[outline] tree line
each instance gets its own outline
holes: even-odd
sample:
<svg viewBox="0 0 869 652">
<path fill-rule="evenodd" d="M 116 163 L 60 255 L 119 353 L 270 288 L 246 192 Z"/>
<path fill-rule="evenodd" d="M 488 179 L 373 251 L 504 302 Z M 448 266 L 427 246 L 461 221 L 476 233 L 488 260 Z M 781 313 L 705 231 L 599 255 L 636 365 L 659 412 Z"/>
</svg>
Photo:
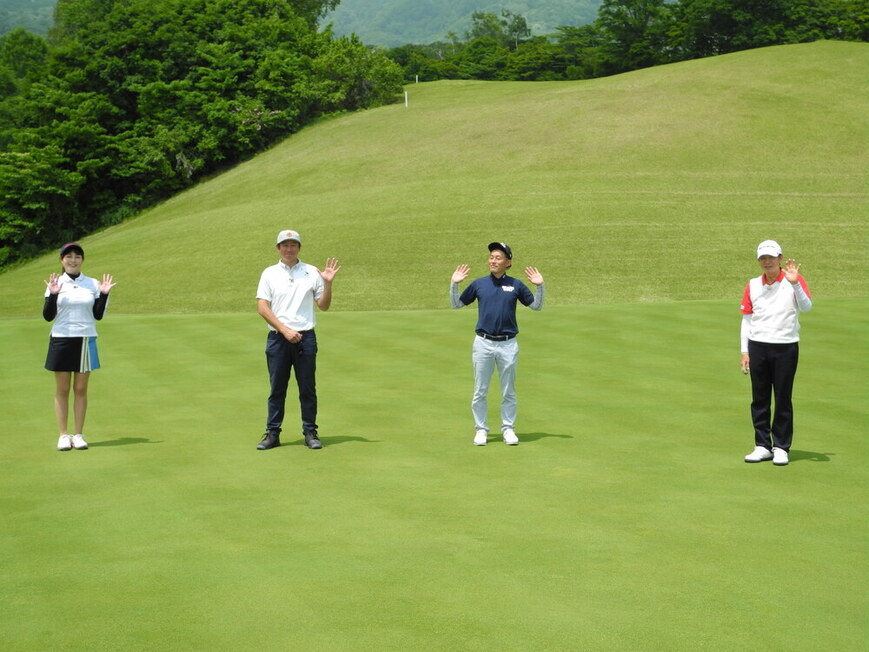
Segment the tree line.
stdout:
<svg viewBox="0 0 869 652">
<path fill-rule="evenodd" d="M 531 81 L 569 80 L 601 77 L 646 67 L 773 45 L 807 42 L 823 39 L 869 41 L 869 0 L 602 0 L 596 21 L 588 25 L 558 27 L 555 34 L 533 37 L 524 17 L 507 10 L 498 15 L 490 12 L 474 12 L 470 29 L 462 37 L 450 32 L 444 40 L 426 45 L 409 44 L 386 50 L 387 56 L 403 67 L 406 81 L 431 81 L 441 79 L 465 79 Z"/>
<path fill-rule="evenodd" d="M 337 37 L 317 25 L 339 0 L 59 0 L 55 9 L 54 25 L 46 39 L 19 27 L 0 39 L 0 267 L 120 221 L 218 171 L 251 156 L 321 116 L 394 102 L 401 96 L 402 70 L 392 61 L 352 37 Z"/>
</svg>

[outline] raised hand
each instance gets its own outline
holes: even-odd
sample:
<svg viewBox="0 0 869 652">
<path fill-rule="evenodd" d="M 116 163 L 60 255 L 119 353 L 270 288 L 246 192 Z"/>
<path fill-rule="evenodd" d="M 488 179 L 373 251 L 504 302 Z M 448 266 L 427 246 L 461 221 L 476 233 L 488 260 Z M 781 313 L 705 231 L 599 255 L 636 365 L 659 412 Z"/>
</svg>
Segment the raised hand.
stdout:
<svg viewBox="0 0 869 652">
<path fill-rule="evenodd" d="M 469 273 L 470 267 L 466 264 L 460 264 L 456 269 L 453 274 L 451 278 L 451 283 L 459 283 L 466 279 Z"/>
<path fill-rule="evenodd" d="M 789 259 L 785 262 L 784 269 L 784 273 L 787 280 L 791 283 L 795 283 L 798 281 L 799 271 L 801 264 L 797 264 L 794 259 Z"/>
<path fill-rule="evenodd" d="M 50 294 L 58 294 L 60 290 L 60 286 L 57 282 L 60 275 L 56 273 L 52 273 L 47 281 L 45 282 L 49 290 Z"/>
<path fill-rule="evenodd" d="M 325 282 L 331 283 L 337 273 L 341 268 L 336 258 L 328 258 L 325 266 L 322 271 L 318 270 L 319 274 Z"/>
<path fill-rule="evenodd" d="M 526 267 L 524 271 L 525 271 L 526 276 L 531 283 L 538 286 L 543 284 L 544 280 L 542 275 L 536 267 Z"/>
<path fill-rule="evenodd" d="M 110 291 L 116 284 L 113 280 L 113 276 L 109 274 L 103 274 L 102 281 L 99 286 L 100 293 L 107 295 Z"/>
</svg>

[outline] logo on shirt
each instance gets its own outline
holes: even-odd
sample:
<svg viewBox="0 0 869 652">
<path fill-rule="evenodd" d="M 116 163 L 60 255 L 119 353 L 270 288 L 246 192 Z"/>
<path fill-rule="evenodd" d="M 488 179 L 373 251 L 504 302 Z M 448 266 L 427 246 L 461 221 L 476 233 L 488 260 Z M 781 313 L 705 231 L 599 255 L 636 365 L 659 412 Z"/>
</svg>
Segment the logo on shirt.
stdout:
<svg viewBox="0 0 869 652">
<path fill-rule="evenodd" d="M 502 291 L 507 292 L 512 292 L 514 291 L 514 287 L 512 286 L 502 286 Z"/>
</svg>

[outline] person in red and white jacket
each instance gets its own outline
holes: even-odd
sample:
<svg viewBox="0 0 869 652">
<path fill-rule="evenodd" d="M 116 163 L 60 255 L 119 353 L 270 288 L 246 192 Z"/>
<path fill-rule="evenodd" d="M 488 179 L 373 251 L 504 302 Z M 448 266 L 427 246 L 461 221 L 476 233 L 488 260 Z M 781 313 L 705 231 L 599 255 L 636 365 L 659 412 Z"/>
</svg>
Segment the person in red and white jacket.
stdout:
<svg viewBox="0 0 869 652">
<path fill-rule="evenodd" d="M 799 314 L 812 308 L 811 296 L 806 280 L 799 274 L 800 264 L 789 258 L 782 268 L 782 249 L 774 240 L 766 240 L 757 246 L 757 259 L 763 274 L 749 281 L 745 288 L 740 309 L 743 315 L 741 327 L 741 368 L 743 373 L 750 374 L 752 385 L 751 414 L 755 432 L 755 449 L 743 458 L 750 463 L 772 460 L 774 465 L 783 466 L 788 464 L 793 435 L 793 415 L 792 392 L 799 354 Z M 771 416 L 773 394 L 775 398 L 775 409 Z"/>
</svg>

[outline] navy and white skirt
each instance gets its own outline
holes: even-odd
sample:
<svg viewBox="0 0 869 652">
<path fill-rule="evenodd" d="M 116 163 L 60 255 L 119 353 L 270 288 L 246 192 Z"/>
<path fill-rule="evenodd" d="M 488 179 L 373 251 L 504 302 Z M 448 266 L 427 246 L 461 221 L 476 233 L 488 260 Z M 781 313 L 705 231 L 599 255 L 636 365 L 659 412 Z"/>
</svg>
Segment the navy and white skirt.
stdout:
<svg viewBox="0 0 869 652">
<path fill-rule="evenodd" d="M 50 337 L 45 369 L 50 371 L 83 373 L 97 370 L 100 366 L 97 348 L 96 337 Z"/>
</svg>

